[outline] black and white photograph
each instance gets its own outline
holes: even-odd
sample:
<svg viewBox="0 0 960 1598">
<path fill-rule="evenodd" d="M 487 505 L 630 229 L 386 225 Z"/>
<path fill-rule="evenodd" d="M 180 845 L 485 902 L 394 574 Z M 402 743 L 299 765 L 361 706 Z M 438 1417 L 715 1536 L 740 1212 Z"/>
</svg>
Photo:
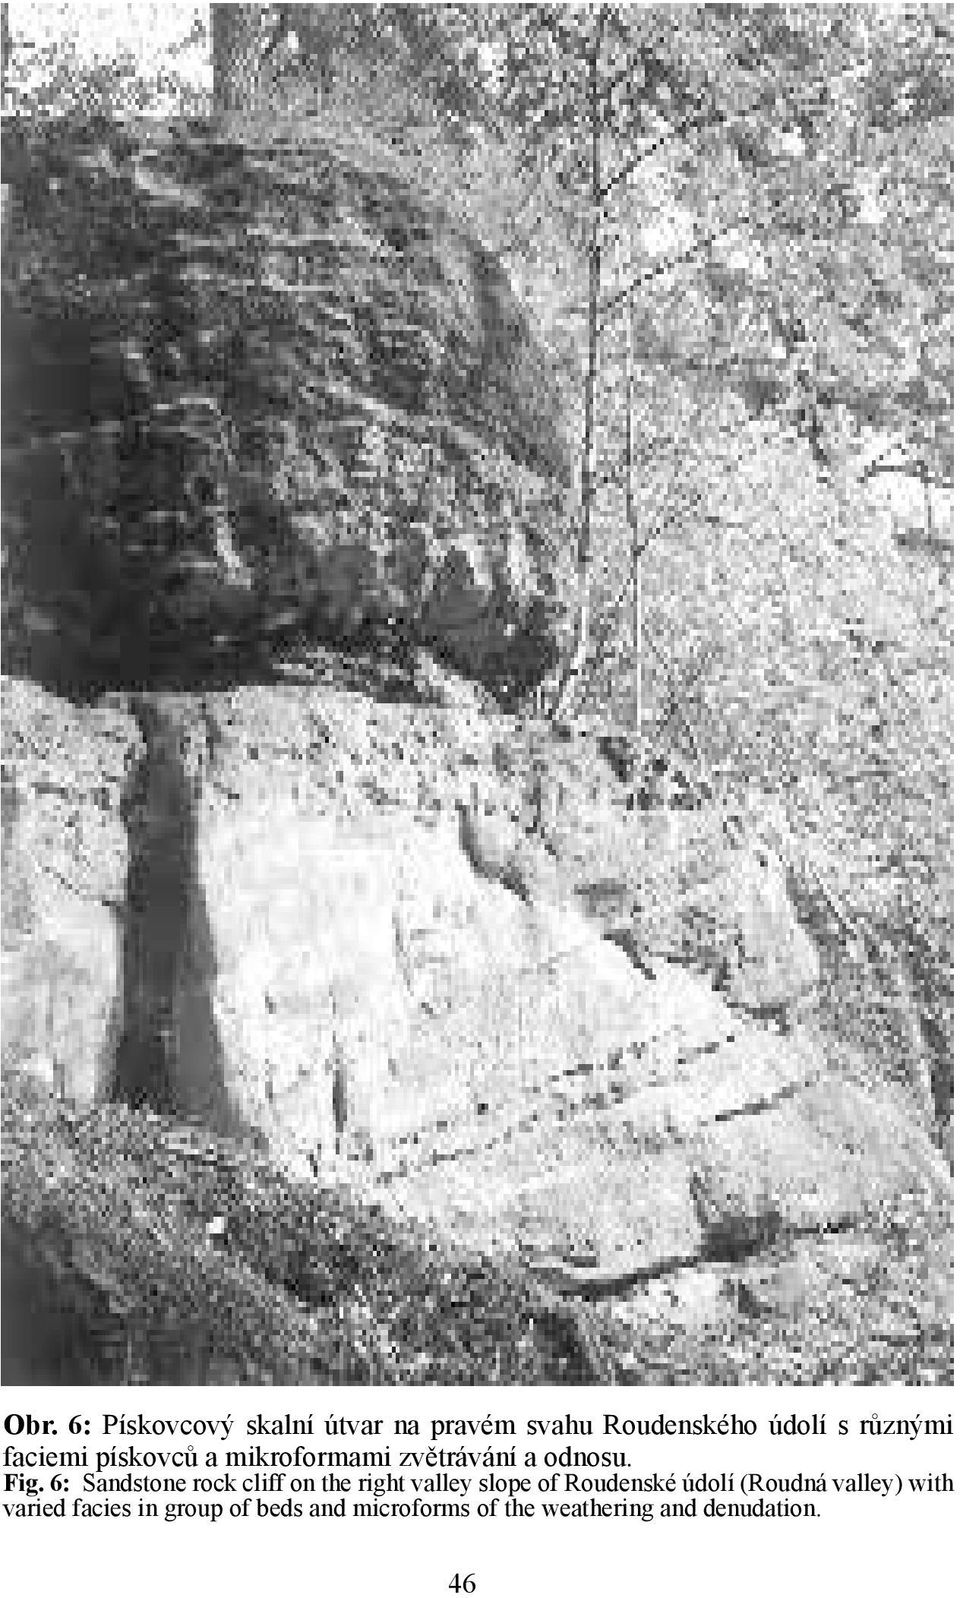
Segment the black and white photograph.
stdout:
<svg viewBox="0 0 960 1598">
<path fill-rule="evenodd" d="M 950 1388 L 953 1383 L 953 6 L 948 4 L 147 4 L 12 0 L 2 6 L 2 739 L 3 1383 L 15 1388 Z"/>
</svg>

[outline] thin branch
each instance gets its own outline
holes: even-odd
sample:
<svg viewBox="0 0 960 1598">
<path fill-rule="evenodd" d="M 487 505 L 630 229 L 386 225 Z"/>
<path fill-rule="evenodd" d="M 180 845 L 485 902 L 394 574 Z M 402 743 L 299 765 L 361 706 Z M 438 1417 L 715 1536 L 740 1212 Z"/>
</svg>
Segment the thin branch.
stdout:
<svg viewBox="0 0 960 1598">
<path fill-rule="evenodd" d="M 606 602 L 603 615 L 597 620 L 594 644 L 591 650 L 591 659 L 596 658 L 609 641 L 619 618 L 618 614 L 632 582 L 632 573 L 628 572 L 612 601 Z M 639 554 L 641 559 L 655 540 L 666 532 L 675 524 L 682 509 L 696 503 L 696 497 L 685 506 L 673 506 L 640 543 Z M 654 651 L 665 665 L 670 665 L 654 644 Z"/>
<path fill-rule="evenodd" d="M 592 539 L 592 516 L 594 495 L 595 405 L 596 400 L 601 256 L 599 239 L 600 125 L 598 72 L 605 18 L 602 10 L 598 19 L 589 61 L 589 91 L 591 142 L 591 223 L 589 265 L 588 353 L 584 392 L 584 429 L 581 468 L 581 517 L 576 554 L 578 594 L 578 617 L 573 649 L 561 675 L 553 704 L 552 717 L 557 717 L 578 683 L 588 653 L 590 614 L 590 558 Z"/>
<path fill-rule="evenodd" d="M 764 109 L 770 97 L 765 96 L 750 105 L 739 109 L 726 110 L 716 104 L 705 112 L 692 113 L 660 135 L 636 154 L 604 184 L 600 199 L 605 199 L 617 187 L 649 156 L 673 141 L 694 130 L 716 126 L 728 125 Z M 619 130 L 619 137 L 629 137 L 631 129 Z"/>
<path fill-rule="evenodd" d="M 654 738 L 661 738 L 672 722 L 679 719 L 685 729 L 694 751 L 700 770 L 701 777 L 707 777 L 706 765 L 700 743 L 685 702 L 691 691 L 703 678 L 716 659 L 721 647 L 718 640 L 708 644 L 702 653 L 687 671 L 679 675 L 669 690 L 666 709 L 659 718 L 654 734 Z M 663 664 L 668 665 L 659 651 L 656 651 Z"/>
<path fill-rule="evenodd" d="M 508 241 L 498 242 L 496 248 L 498 254 L 512 254 L 524 249 L 542 228 L 543 220 L 539 215 L 535 222 L 522 231 L 516 230 Z M 515 208 L 515 214 L 520 217 L 526 210 L 538 190 L 545 181 L 547 174 L 544 169 L 536 172 L 528 189 Z"/>
<path fill-rule="evenodd" d="M 727 222 L 721 227 L 700 236 L 685 250 L 660 262 L 637 275 L 623 288 L 615 292 L 602 302 L 599 309 L 599 318 L 602 325 L 608 318 L 636 289 L 669 271 L 692 260 L 700 251 L 714 242 L 737 224 L 733 222 Z"/>
<path fill-rule="evenodd" d="M 700 126 L 706 127 L 715 122 L 724 120 L 724 114 L 713 108 L 708 112 L 695 115 L 684 119 L 636 153 L 602 186 L 600 198 L 604 201 L 646 159 L 660 149 L 691 130 Z"/>
</svg>

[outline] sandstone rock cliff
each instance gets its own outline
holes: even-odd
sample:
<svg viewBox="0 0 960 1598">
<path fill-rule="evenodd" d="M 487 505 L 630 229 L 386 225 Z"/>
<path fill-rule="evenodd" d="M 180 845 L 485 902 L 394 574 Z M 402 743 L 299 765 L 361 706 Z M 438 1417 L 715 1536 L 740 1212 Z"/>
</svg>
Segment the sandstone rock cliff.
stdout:
<svg viewBox="0 0 960 1598">
<path fill-rule="evenodd" d="M 825 1037 L 805 1027 L 787 1039 L 752 1019 L 744 993 L 718 994 L 711 962 L 680 941 L 671 960 L 627 946 L 541 838 L 523 834 L 504 809 L 481 825 L 512 847 L 516 881 L 490 852 L 464 850 L 457 800 L 504 783 L 506 724 L 383 705 L 321 689 L 133 697 L 131 717 L 112 713 L 76 741 L 75 715 L 37 691 L 25 702 L 7 688 L 18 739 L 7 718 L 7 766 L 40 792 L 59 747 L 76 766 L 113 759 L 104 830 L 82 879 L 64 837 L 91 837 L 91 799 L 74 783 L 51 817 L 46 862 L 81 895 L 118 890 L 122 958 L 68 969 L 70 917 L 60 908 L 42 936 L 61 962 L 60 993 L 111 1017 L 112 1054 L 94 1081 L 82 1075 L 89 1039 L 38 1026 L 14 1034 L 10 1065 L 47 1081 L 55 1066 L 65 1098 L 86 1106 L 114 1095 L 150 1110 L 198 1120 L 222 1134 L 255 1137 L 276 1165 L 300 1180 L 339 1183 L 404 1223 L 543 1276 L 562 1291 L 629 1294 L 632 1284 L 715 1267 L 880 1221 L 905 1201 L 945 1204 L 950 1178 L 906 1092 L 867 1068 L 839 1064 Z M 707 895 L 729 930 L 742 910 L 743 853 L 734 856 L 732 892 L 707 872 L 709 824 L 673 862 L 680 893 Z M 630 903 L 650 907 L 665 903 L 660 818 L 622 809 L 635 841 Z M 785 919 L 766 922 L 751 946 L 752 897 L 738 938 L 797 983 L 816 977 L 803 959 L 794 978 Z M 12 816 L 4 870 L 44 869 L 22 816 Z M 606 779 L 585 757 L 570 800 L 588 813 L 588 790 Z M 523 814 L 523 782 L 513 790 L 514 808 Z"/>
<path fill-rule="evenodd" d="M 3 319 L 7 660 L 59 684 L 197 680 L 197 673 L 275 657 L 285 635 L 332 636 L 346 644 L 377 631 L 398 647 L 422 644 L 506 693 L 536 682 L 555 660 L 564 614 L 562 540 L 568 465 L 552 381 L 500 264 L 453 222 L 388 173 L 363 168 L 330 146 L 250 145 L 159 127 L 149 133 L 71 124 L 64 132 L 4 126 L 4 176 L 11 196 L 4 236 Z"/>
<path fill-rule="evenodd" d="M 170 1326 L 197 1362 L 159 1362 L 166 1379 L 409 1380 L 740 1380 L 754 1320 L 752 1379 L 800 1379 L 862 1377 L 875 1346 L 882 1379 L 942 1380 L 950 1183 L 930 1122 L 945 1119 L 950 1082 L 930 1080 L 905 966 L 889 984 L 913 1066 L 852 1044 L 844 1030 L 859 972 L 816 927 L 795 860 L 692 784 L 646 808 L 611 739 L 509 718 L 490 699 L 518 696 L 554 662 L 564 627 L 566 452 L 546 367 L 495 260 L 405 184 L 330 145 L 247 144 L 199 129 L 70 129 L 4 128 L 4 175 L 11 188 L 3 267 L 5 529 L 3 779 L 3 944 L 5 1112 L 12 1151 L 5 1204 L 16 1292 L 68 1293 L 79 1314 L 169 1343 Z M 913 1286 L 925 1279 L 922 1337 L 893 1355 Z M 278 686 L 290 635 L 312 646 L 300 686 Z"/>
</svg>

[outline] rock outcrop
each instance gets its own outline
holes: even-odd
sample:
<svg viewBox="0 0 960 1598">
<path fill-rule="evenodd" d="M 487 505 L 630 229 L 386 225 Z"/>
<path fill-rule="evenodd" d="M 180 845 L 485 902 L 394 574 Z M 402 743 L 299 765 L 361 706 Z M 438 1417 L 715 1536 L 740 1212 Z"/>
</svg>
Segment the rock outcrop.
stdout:
<svg viewBox="0 0 960 1598">
<path fill-rule="evenodd" d="M 932 988 L 918 1010 L 906 957 L 876 935 L 886 986 L 866 993 L 859 963 L 816 928 L 816 886 L 786 835 L 735 816 L 661 747 L 640 771 L 635 743 L 501 715 L 555 666 L 569 619 L 566 446 L 549 371 L 496 259 L 407 183 L 336 143 L 247 142 L 207 127 L 33 126 L 4 125 L 4 311 L 3 1061 L 9 1148 L 4 1262 L 15 1292 L 45 1303 L 44 1337 L 65 1304 L 82 1320 L 150 1330 L 149 1379 L 171 1375 L 158 1350 L 176 1326 L 175 1379 L 506 1380 L 749 1379 L 770 1379 L 943 1379 L 951 1181 L 936 1139 L 953 1091 L 932 1026 L 947 1006 Z M 893 1355 L 915 1286 L 925 1279 L 922 1338 Z M 835 1352 L 849 1332 L 863 1370 Z M 785 1333 L 769 1370 L 767 1326 Z M 97 1368 L 124 1379 L 126 1354 Z"/>
<path fill-rule="evenodd" d="M 817 1006 L 820 964 L 816 947 L 799 922 L 792 899 L 788 870 L 768 838 L 702 795 L 696 795 L 689 779 L 676 785 L 676 805 L 637 811 L 632 768 L 609 756 L 610 739 L 554 738 L 531 749 L 529 737 L 520 761 L 526 776 L 521 817 L 549 852 L 552 874 L 563 882 L 592 921 L 642 965 L 650 959 L 670 960 L 705 973 L 732 1006 L 761 1019 L 776 1019 L 785 1027 Z M 518 866 L 503 842 L 499 850 L 509 870 Z M 646 805 L 649 789 L 639 795 Z"/>
<path fill-rule="evenodd" d="M 136 725 L 122 709 L 108 705 L 81 714 L 26 683 L 3 688 L 3 1068 L 27 1071 L 60 1096 L 86 1108 L 111 1094 L 124 1005 L 123 954 L 128 851 L 122 804 L 128 773 L 139 749 Z"/>
<path fill-rule="evenodd" d="M 141 130 L 72 124 L 63 130 L 5 125 L 3 156 L 9 199 L 4 239 L 3 328 L 7 662 L 60 687 L 202 681 L 276 659 L 287 636 L 334 637 L 343 646 L 377 634 L 384 649 L 423 646 L 508 695 L 536 682 L 555 660 L 564 621 L 563 537 L 568 467 L 553 384 L 500 264 L 456 224 L 389 173 L 365 169 L 328 144 L 250 146 L 187 128 Z"/>
<path fill-rule="evenodd" d="M 121 958 L 101 962 L 96 984 L 78 970 L 60 991 L 84 992 L 100 1017 L 112 1006 L 112 1070 L 86 1080 L 54 1032 L 44 1044 L 67 1097 L 82 1104 L 110 1095 L 260 1141 L 272 1160 L 301 1180 L 343 1183 L 405 1224 L 529 1271 L 563 1293 L 628 1295 L 642 1283 L 732 1270 L 769 1250 L 879 1223 L 903 1202 L 945 1204 L 950 1176 L 904 1092 L 864 1066 L 841 1069 L 815 1029 L 780 1036 L 716 990 L 708 962 L 678 947 L 671 960 L 625 947 L 540 838 L 478 807 L 498 778 L 510 803 L 500 727 L 319 691 L 242 690 L 231 694 L 135 696 L 129 716 L 104 712 L 94 735 L 114 759 L 96 893 L 120 893 Z M 56 702 L 37 694 L 17 706 L 21 736 L 5 752 L 22 786 L 37 782 L 71 727 L 48 736 L 41 767 L 26 758 L 37 740 L 23 719 L 49 729 Z M 661 817 L 624 812 L 647 847 L 650 889 L 663 893 Z M 58 809 L 47 866 L 68 877 L 67 814 Z M 11 820 L 8 876 L 30 852 L 22 817 Z M 708 850 L 691 847 L 673 865 L 704 885 Z M 12 1062 L 47 1081 L 34 1038 Z M 645 851 L 634 849 L 632 890 L 642 902 Z M 44 948 L 58 948 L 62 909 L 46 927 Z M 465 849 L 459 799 L 480 835 Z M 74 792 L 74 813 L 86 815 L 91 797 Z M 90 748 L 67 752 L 81 771 Z M 512 796 L 522 817 L 522 782 Z"/>
</svg>

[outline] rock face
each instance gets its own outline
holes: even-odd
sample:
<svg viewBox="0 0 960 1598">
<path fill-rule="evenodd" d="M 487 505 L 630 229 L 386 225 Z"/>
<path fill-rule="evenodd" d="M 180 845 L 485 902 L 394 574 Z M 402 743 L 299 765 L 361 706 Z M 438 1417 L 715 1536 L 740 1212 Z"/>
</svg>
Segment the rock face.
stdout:
<svg viewBox="0 0 960 1598">
<path fill-rule="evenodd" d="M 703 960 L 730 1003 L 756 1016 L 777 1018 L 786 1028 L 801 1007 L 814 1004 L 821 971 L 816 948 L 798 922 L 788 890 L 787 877 L 779 861 L 766 850 L 740 846 L 721 877 L 681 895 L 677 909 L 683 949 L 691 964 Z"/>
<path fill-rule="evenodd" d="M 796 918 L 786 869 L 770 845 L 730 822 L 720 807 L 688 808 L 681 794 L 681 808 L 642 813 L 628 807 L 602 764 L 574 745 L 530 758 L 535 772 L 537 759 L 546 760 L 551 780 L 537 779 L 536 827 L 558 871 L 590 918 L 641 963 L 650 959 L 667 959 L 704 972 L 733 1007 L 762 1019 L 773 1018 L 785 1026 L 816 1004 L 820 970 L 817 949 Z"/>
<path fill-rule="evenodd" d="M 62 1096 L 87 1106 L 110 1095 L 123 1013 L 123 921 L 128 853 L 122 806 L 127 768 L 135 756 L 138 729 L 125 712 L 106 707 L 82 716 L 27 685 L 4 685 L 3 791 L 3 1068 L 27 1071 Z"/>
<path fill-rule="evenodd" d="M 320 1166 L 338 1156 L 360 1160 L 382 1176 L 408 1163 L 411 1149 L 470 1147 L 566 1076 L 672 1024 L 673 1011 L 694 998 L 681 973 L 665 973 L 654 1005 L 628 958 L 588 924 L 574 903 L 511 890 L 488 864 L 468 858 L 453 809 L 384 808 L 345 789 L 338 804 L 291 748 L 282 766 L 254 743 L 230 718 L 230 702 L 206 699 L 202 718 L 187 702 L 137 708 L 145 751 L 130 789 L 128 933 L 139 951 L 128 969 L 127 1015 L 140 1061 L 160 1051 L 161 1096 L 222 1126 L 258 1126 L 278 1155 Z M 335 771 L 349 764 L 350 752 L 327 739 L 323 752 Z M 723 1023 L 723 1007 L 706 990 L 699 998 L 716 1027 Z"/>
<path fill-rule="evenodd" d="M 37 131 L 4 128 L 4 176 L 11 195 L 4 236 L 3 317 L 7 660 L 52 683 L 198 681 L 212 664 L 275 655 L 286 633 L 356 640 L 376 632 L 402 646 L 421 644 L 487 684 L 514 691 L 537 681 L 554 661 L 564 617 L 563 536 L 568 467 L 551 380 L 500 265 L 460 228 L 387 173 L 362 169 L 332 147 L 251 146 L 159 126 L 147 135 L 104 126 Z"/>
<path fill-rule="evenodd" d="M 736 1013 L 703 975 L 651 956 L 643 969 L 588 916 L 541 843 L 529 839 L 518 856 L 523 882 L 505 880 L 493 845 L 470 854 L 447 786 L 484 767 L 476 744 L 472 765 L 418 762 L 416 794 L 371 789 L 364 751 L 379 734 L 359 703 L 319 694 L 263 704 L 247 692 L 137 701 L 138 756 L 125 788 L 129 857 L 124 925 L 124 1009 L 114 1077 L 122 1096 L 200 1118 L 222 1131 L 254 1130 L 280 1164 L 302 1176 L 342 1180 L 451 1240 L 520 1259 L 572 1292 L 626 1291 L 631 1281 L 745 1257 L 775 1241 L 857 1226 L 911 1194 L 943 1196 L 949 1177 L 902 1093 L 876 1080 L 865 1087 L 832 1071 L 814 1033 L 783 1038 Z M 399 731 L 398 713 L 381 712 L 387 726 Z"/>
<path fill-rule="evenodd" d="M 4 988 L 15 1020 L 5 1027 L 5 1064 L 83 1109 L 111 1097 L 256 1141 L 293 1178 L 373 1200 L 401 1227 L 500 1262 L 546 1292 L 614 1302 L 643 1329 L 662 1320 L 710 1326 L 741 1298 L 752 1316 L 767 1298 L 792 1302 L 788 1264 L 801 1259 L 803 1283 L 836 1278 L 833 1234 L 876 1235 L 907 1205 L 939 1213 L 949 1203 L 949 1173 L 905 1093 L 860 1062 L 838 1069 L 823 1037 L 806 1026 L 785 1037 L 718 992 L 707 961 L 627 947 L 583 882 L 601 882 L 609 851 L 590 866 L 582 839 L 578 874 L 538 835 L 524 831 L 523 743 L 502 719 L 384 705 L 323 689 L 142 696 L 78 713 L 36 688 L 5 684 Z M 652 814 L 634 826 L 632 892 L 650 920 L 663 895 L 664 818 Z M 570 763 L 542 758 L 541 776 L 584 785 L 571 794 L 598 838 L 607 778 L 583 747 Z M 703 815 L 669 868 L 685 893 L 708 882 L 707 857 L 720 847 Z"/>
</svg>

